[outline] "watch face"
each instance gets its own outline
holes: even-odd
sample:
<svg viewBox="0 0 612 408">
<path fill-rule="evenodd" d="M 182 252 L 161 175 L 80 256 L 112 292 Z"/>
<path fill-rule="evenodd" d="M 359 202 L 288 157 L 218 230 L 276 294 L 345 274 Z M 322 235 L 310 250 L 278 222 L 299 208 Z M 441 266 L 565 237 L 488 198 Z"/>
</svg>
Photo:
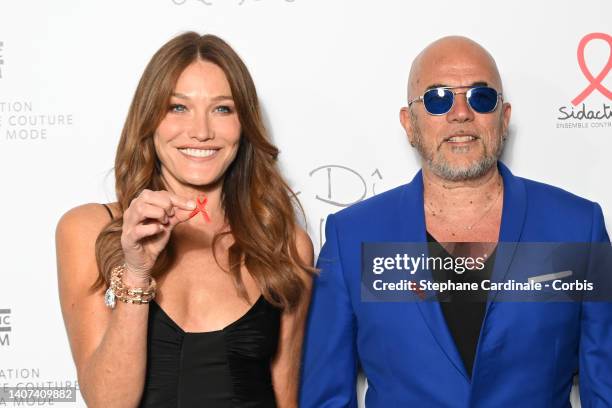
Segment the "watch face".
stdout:
<svg viewBox="0 0 612 408">
<path fill-rule="evenodd" d="M 105 301 L 106 306 L 110 308 L 114 308 L 115 306 L 115 295 L 110 286 L 105 293 L 104 301 Z"/>
</svg>

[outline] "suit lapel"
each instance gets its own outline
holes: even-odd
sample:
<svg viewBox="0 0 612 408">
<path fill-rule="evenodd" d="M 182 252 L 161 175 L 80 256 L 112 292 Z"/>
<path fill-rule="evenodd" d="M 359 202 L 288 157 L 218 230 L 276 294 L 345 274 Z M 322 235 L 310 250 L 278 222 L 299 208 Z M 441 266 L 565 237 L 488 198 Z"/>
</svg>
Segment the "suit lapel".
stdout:
<svg viewBox="0 0 612 408">
<path fill-rule="evenodd" d="M 491 282 L 503 282 L 508 274 L 519 241 L 520 241 L 525 221 L 527 202 L 526 190 L 523 181 L 519 178 L 515 177 L 503 163 L 499 162 L 498 166 L 504 182 L 504 198 L 499 238 L 499 242 L 504 245 L 498 245 L 494 268 L 491 278 Z M 497 291 L 489 295 L 478 341 L 473 368 L 473 378 L 479 369 L 480 361 L 479 356 L 482 344 L 487 339 L 483 339 L 484 329 L 489 317 L 491 306 L 498 293 Z"/>
<path fill-rule="evenodd" d="M 426 231 L 423 200 L 423 186 L 422 173 L 420 170 L 412 181 L 407 185 L 400 200 L 399 217 L 402 234 L 401 240 L 405 242 L 426 243 Z M 419 310 L 426 324 L 436 341 L 450 361 L 468 382 L 470 381 L 463 363 L 447 325 L 438 300 L 426 300 L 424 301 L 416 301 Z M 429 292 L 427 295 L 428 299 L 436 295 Z M 431 280 L 431 273 L 428 278 Z"/>
<path fill-rule="evenodd" d="M 523 181 L 513 175 L 507 167 L 500 162 L 498 166 L 504 182 L 504 197 L 500 230 L 499 237 L 499 242 L 504 244 L 498 246 L 494 268 L 491 278 L 491 282 L 504 282 L 508 273 L 519 241 L 520 241 L 525 219 L 527 202 L 525 187 Z M 490 307 L 491 303 L 497 295 L 496 291 L 488 297 L 486 312 Z"/>
</svg>

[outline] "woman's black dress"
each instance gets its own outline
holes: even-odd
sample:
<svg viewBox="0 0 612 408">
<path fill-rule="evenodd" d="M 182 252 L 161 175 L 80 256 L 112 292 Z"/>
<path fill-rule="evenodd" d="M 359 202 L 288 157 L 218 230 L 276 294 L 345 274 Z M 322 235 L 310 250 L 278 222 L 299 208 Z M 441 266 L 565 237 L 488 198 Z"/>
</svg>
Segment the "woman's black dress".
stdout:
<svg viewBox="0 0 612 408">
<path fill-rule="evenodd" d="M 144 390 L 140 408 L 260 408 L 276 407 L 271 378 L 270 362 L 276 353 L 280 327 L 280 310 L 268 303 L 262 295 L 242 317 L 221 330 L 206 332 L 184 332 L 154 300 L 150 303 L 147 340 L 147 366 Z"/>
</svg>

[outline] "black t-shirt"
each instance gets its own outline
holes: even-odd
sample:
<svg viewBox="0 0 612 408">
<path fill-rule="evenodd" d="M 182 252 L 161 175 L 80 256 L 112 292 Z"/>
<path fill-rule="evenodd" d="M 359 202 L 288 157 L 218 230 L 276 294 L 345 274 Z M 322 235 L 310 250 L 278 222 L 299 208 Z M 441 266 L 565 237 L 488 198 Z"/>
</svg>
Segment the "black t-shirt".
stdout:
<svg viewBox="0 0 612 408">
<path fill-rule="evenodd" d="M 448 328 L 455 342 L 458 351 L 462 359 L 468 375 L 471 377 L 477 346 L 486 308 L 487 293 L 481 289 L 474 291 L 446 291 L 437 295 Z M 493 268 L 496 251 L 494 250 L 484 263 L 484 268 L 467 270 L 460 274 L 452 270 L 438 269 L 432 269 L 433 281 L 438 282 L 477 282 L 479 287 L 482 281 L 490 278 Z M 440 257 L 445 258 L 454 256 L 448 253 L 445 248 L 427 231 L 428 248 L 430 257 Z M 462 251 L 461 245 L 471 245 L 471 243 L 457 243 L 455 254 L 468 251 Z"/>
</svg>

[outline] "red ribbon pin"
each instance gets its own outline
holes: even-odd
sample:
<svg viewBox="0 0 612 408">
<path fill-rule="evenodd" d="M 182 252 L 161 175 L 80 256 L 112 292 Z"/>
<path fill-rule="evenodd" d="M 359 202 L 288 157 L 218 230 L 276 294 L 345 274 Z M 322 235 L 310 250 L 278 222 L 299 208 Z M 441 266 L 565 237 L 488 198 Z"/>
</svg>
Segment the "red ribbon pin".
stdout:
<svg viewBox="0 0 612 408">
<path fill-rule="evenodd" d="M 190 214 L 188 219 L 190 219 L 199 213 L 202 213 L 203 216 L 206 221 L 209 222 L 211 221 L 209 216 L 205 208 L 207 201 L 208 201 L 206 197 L 203 197 L 201 201 L 199 197 L 198 197 L 196 201 L 196 207 Z"/>
<path fill-rule="evenodd" d="M 409 281 L 408 280 L 409 287 L 413 287 L 414 288 L 410 290 L 412 290 L 416 293 L 419 298 L 419 299 L 423 300 L 426 298 L 426 294 L 424 292 L 416 283 L 417 282 Z"/>
</svg>

